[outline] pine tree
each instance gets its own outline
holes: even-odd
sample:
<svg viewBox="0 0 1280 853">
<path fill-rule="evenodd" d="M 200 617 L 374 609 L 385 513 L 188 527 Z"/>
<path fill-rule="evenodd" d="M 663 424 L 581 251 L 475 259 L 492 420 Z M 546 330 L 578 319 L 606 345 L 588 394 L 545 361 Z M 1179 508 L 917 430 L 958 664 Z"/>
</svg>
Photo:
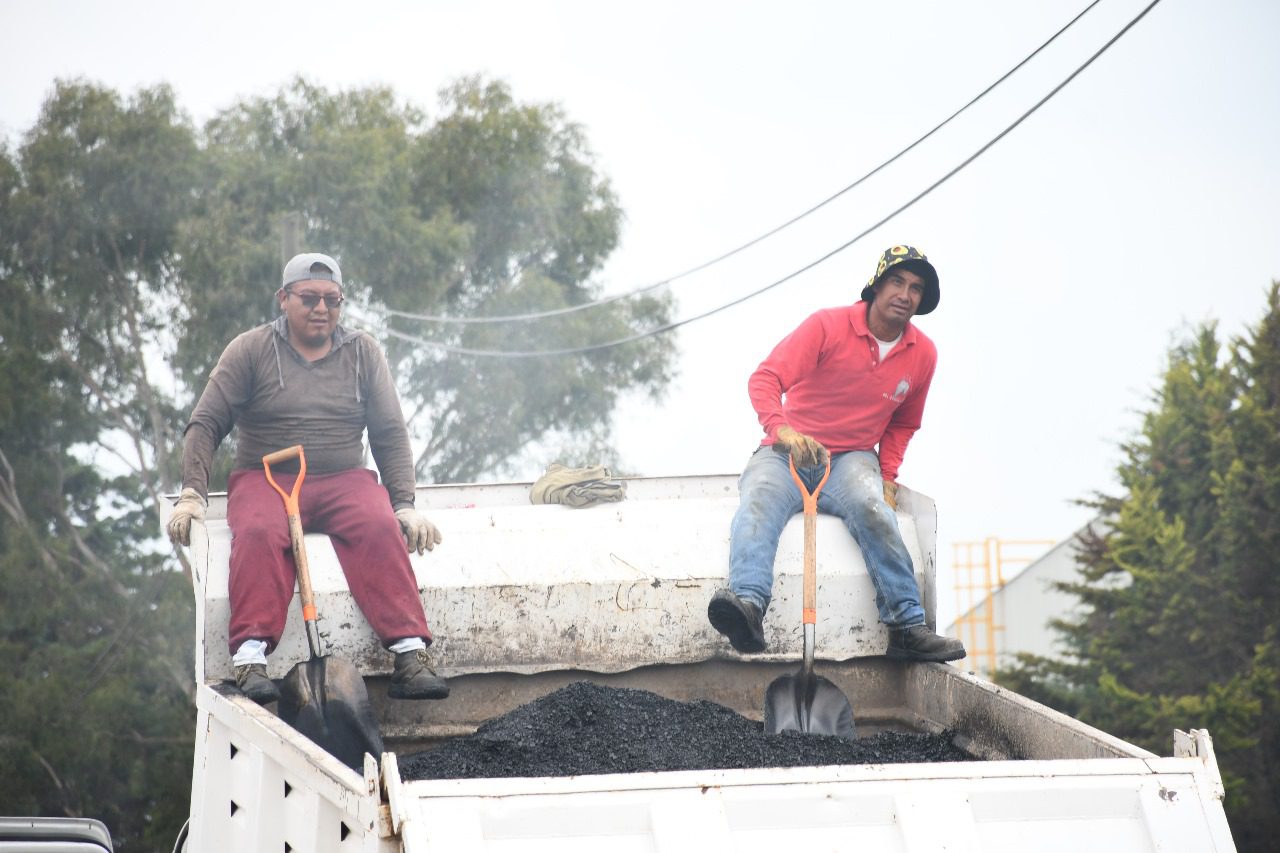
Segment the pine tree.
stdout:
<svg viewBox="0 0 1280 853">
<path fill-rule="evenodd" d="M 1124 445 L 1124 459 L 1117 471 L 1123 495 L 1097 495 L 1087 503 L 1099 513 L 1100 523 L 1081 543 L 1078 580 L 1060 586 L 1081 599 L 1081 617 L 1055 622 L 1072 654 L 1064 661 L 1029 657 L 999 680 L 1098 727 L 1165 755 L 1173 729 L 1206 728 L 1212 733 L 1228 793 L 1225 805 L 1240 850 L 1269 850 L 1280 828 L 1276 806 L 1280 785 L 1280 549 L 1280 283 L 1273 283 L 1262 322 L 1223 352 L 1212 323 L 1172 350 L 1161 386 L 1135 440 Z"/>
</svg>

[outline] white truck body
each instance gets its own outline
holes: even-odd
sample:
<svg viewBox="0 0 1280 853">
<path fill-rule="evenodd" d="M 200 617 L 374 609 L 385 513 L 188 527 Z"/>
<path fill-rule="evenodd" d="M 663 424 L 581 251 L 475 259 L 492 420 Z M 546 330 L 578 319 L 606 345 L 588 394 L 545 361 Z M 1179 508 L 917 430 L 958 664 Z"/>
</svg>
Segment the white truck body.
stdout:
<svg viewBox="0 0 1280 853">
<path fill-rule="evenodd" d="M 1223 789 L 1207 732 L 1176 733 L 1173 758 L 1155 755 L 948 665 L 894 663 L 882 656 L 887 640 L 861 554 L 837 518 L 818 517 L 818 670 L 850 696 L 861 735 L 883 730 L 958 732 L 958 743 L 983 762 L 694 771 L 548 778 L 405 781 L 396 757 L 475 730 L 478 724 L 576 680 L 646 689 L 677 700 L 709 699 L 759 720 L 768 683 L 799 666 L 802 524 L 790 523 L 779 546 L 774 597 L 765 625 L 770 653 L 746 657 L 735 653 L 706 622 L 706 603 L 727 575 L 729 521 L 737 505 L 736 475 L 628 479 L 626 500 L 583 509 L 530 504 L 528 483 L 420 487 L 417 504 L 444 532 L 444 544 L 412 560 L 434 635 L 433 659 L 453 690 L 449 700 L 399 703 L 384 697 L 391 660 L 352 601 L 327 536 L 308 535 L 306 543 L 327 651 L 354 662 L 365 675 L 389 751 L 357 774 L 229 686 L 227 577 L 230 541 L 223 496 L 212 496 L 204 524 L 193 529 L 192 557 L 197 599 L 197 729 L 189 850 L 331 851 L 556 850 L 718 850 L 837 849 L 985 851 L 1041 850 L 1234 851 L 1222 806 Z M 932 500 L 903 488 L 897 518 L 915 566 L 931 623 L 935 612 L 935 512 Z M 284 638 L 268 667 L 275 678 L 309 655 L 296 600 Z"/>
</svg>

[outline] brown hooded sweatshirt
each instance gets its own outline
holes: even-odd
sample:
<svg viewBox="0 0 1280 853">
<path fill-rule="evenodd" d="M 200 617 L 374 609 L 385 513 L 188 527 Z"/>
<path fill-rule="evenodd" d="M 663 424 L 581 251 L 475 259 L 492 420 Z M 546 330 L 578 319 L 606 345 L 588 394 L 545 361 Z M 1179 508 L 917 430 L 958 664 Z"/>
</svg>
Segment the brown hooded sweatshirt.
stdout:
<svg viewBox="0 0 1280 853">
<path fill-rule="evenodd" d="M 395 509 L 413 505 L 415 482 L 413 459 L 406 425 L 386 357 L 369 334 L 337 326 L 329 354 L 310 363 L 289 344 L 284 315 L 273 322 L 238 335 L 222 353 L 184 431 L 183 488 L 190 487 L 207 497 L 210 466 L 214 452 L 235 425 L 238 429 L 234 469 L 262 468 L 262 456 L 300 443 L 304 446 L 308 474 L 327 474 L 364 467 L 363 434 L 368 431 L 370 450 Z M 280 465 L 281 471 L 297 470 L 296 461 Z"/>
</svg>

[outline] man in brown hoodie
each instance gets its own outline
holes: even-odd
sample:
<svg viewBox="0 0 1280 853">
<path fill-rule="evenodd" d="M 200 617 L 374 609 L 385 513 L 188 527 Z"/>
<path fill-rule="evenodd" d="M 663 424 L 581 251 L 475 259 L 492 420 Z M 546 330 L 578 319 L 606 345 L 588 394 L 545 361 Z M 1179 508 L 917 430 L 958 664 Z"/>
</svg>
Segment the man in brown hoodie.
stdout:
<svg viewBox="0 0 1280 853">
<path fill-rule="evenodd" d="M 235 425 L 239 428 L 234 466 L 228 481 L 227 523 L 231 529 L 229 645 L 240 690 L 260 704 L 276 700 L 280 694 L 266 672 L 266 655 L 275 649 L 283 632 L 296 578 L 287 521 L 278 496 L 266 480 L 262 456 L 299 443 L 305 446 L 308 473 L 298 506 L 304 531 L 328 533 L 356 602 L 396 662 L 388 693 L 394 699 L 438 699 L 448 696 L 448 685 L 432 670 L 425 649 L 432 641 L 408 552 L 430 550 L 442 540 L 437 528 L 414 510 L 415 477 L 408 433 L 386 358 L 370 335 L 341 326 L 342 274 L 337 262 L 327 255 L 306 252 L 287 262 L 276 298 L 281 314 L 272 322 L 239 335 L 225 348 L 184 430 L 183 488 L 167 527 L 173 542 L 189 545 L 191 520 L 203 520 L 212 454 Z M 367 429 L 370 449 L 384 483 L 364 465 L 363 436 Z M 296 459 L 292 475 L 284 463 L 276 480 L 289 492 L 297 474 Z"/>
</svg>

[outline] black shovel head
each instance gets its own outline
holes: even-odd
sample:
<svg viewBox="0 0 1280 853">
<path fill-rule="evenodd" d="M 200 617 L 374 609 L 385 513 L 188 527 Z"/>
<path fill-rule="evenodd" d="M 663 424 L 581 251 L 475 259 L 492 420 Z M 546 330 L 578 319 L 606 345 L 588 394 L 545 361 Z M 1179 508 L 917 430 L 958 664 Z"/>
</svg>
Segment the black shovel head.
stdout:
<svg viewBox="0 0 1280 853">
<path fill-rule="evenodd" d="M 795 674 L 780 676 L 771 683 L 766 692 L 764 714 L 764 730 L 772 734 L 788 731 L 816 734 L 832 735 L 852 740 L 856 737 L 853 713 L 849 700 L 837 686 L 827 679 L 803 670 Z"/>
<path fill-rule="evenodd" d="M 283 679 L 277 708 L 279 717 L 358 773 L 363 771 L 363 756 L 367 751 L 380 761 L 384 748 L 379 726 L 371 705 L 363 678 L 352 664 L 340 658 L 321 656 L 296 664 Z"/>
</svg>

